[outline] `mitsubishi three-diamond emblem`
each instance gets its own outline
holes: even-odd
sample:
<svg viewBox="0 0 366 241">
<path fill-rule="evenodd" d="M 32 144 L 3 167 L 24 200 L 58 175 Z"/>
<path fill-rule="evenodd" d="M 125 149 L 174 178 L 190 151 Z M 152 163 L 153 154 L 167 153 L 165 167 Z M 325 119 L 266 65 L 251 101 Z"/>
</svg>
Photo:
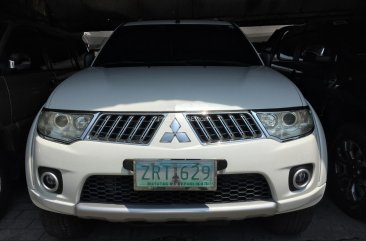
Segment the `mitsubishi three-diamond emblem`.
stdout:
<svg viewBox="0 0 366 241">
<path fill-rule="evenodd" d="M 165 132 L 160 141 L 162 143 L 171 143 L 175 137 L 181 143 L 185 143 L 190 142 L 190 140 L 188 136 L 185 132 L 178 132 L 181 126 L 177 120 L 178 119 L 174 119 L 170 126 L 172 132 Z"/>
</svg>

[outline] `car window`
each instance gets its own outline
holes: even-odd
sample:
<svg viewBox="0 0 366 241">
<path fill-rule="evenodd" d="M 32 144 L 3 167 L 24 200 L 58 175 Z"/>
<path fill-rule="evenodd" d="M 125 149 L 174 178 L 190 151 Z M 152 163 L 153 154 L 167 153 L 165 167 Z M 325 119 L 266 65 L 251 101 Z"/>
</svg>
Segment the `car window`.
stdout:
<svg viewBox="0 0 366 241">
<path fill-rule="evenodd" d="M 305 57 L 310 54 L 316 56 L 321 57 L 325 55 L 325 50 L 326 50 L 325 46 L 321 45 L 309 45 L 311 46 L 306 46 L 303 50 L 301 54 L 302 57 Z"/>
<path fill-rule="evenodd" d="M 47 55 L 50 62 L 51 68 L 54 70 L 74 70 L 78 69 L 78 64 L 75 59 L 69 45 L 71 44 L 65 39 L 60 38 L 48 35 L 44 35 L 43 37 L 45 42 L 44 49 Z"/>
<path fill-rule="evenodd" d="M 7 28 L 7 24 L 5 23 L 0 23 L 0 41 L 5 32 Z"/>
<path fill-rule="evenodd" d="M 131 65 L 135 66 L 152 65 L 236 65 L 244 66 L 253 65 L 261 65 L 261 62 L 254 49 L 239 29 L 235 27 L 226 25 L 219 26 L 215 25 L 198 25 L 172 24 L 170 25 L 132 26 L 122 27 L 116 30 L 98 56 L 94 66 L 114 65 L 119 66 Z"/>
<path fill-rule="evenodd" d="M 5 49 L 4 61 L 9 64 L 8 68 L 14 72 L 25 71 L 38 71 L 47 69 L 46 63 L 43 57 L 38 38 L 39 34 L 37 30 L 24 27 L 18 27 L 13 30 L 7 43 Z"/>
<path fill-rule="evenodd" d="M 350 29 L 347 28 L 345 32 L 344 30 L 341 37 L 344 37 L 339 40 L 342 41 L 342 46 L 351 52 L 355 54 L 364 53 L 366 53 L 366 43 L 365 45 L 366 39 L 366 31 L 364 27 L 365 26 L 361 26 L 357 25 Z"/>
<path fill-rule="evenodd" d="M 286 61 L 293 61 L 296 48 L 298 47 L 298 40 L 299 40 L 297 36 L 293 36 L 290 32 L 287 32 L 280 43 L 279 49 L 278 50 L 277 57 L 279 60 Z"/>
<path fill-rule="evenodd" d="M 366 32 L 364 29 L 360 30 L 356 29 L 359 31 L 354 31 L 352 32 L 348 31 L 344 34 L 345 38 L 342 42 L 342 51 L 352 55 L 354 56 L 353 61 L 354 62 L 358 62 L 364 64 L 366 60 Z"/>
<path fill-rule="evenodd" d="M 310 62 L 330 62 L 335 58 L 331 58 L 333 57 L 333 53 L 331 49 L 323 44 L 310 44 L 305 46 L 302 50 L 301 55 L 299 61 Z"/>
<path fill-rule="evenodd" d="M 85 43 L 83 42 L 81 36 L 80 39 L 76 39 L 71 42 L 70 43 L 70 47 L 73 57 L 74 55 L 80 69 L 84 68 L 84 58 L 87 53 L 87 49 Z"/>
</svg>

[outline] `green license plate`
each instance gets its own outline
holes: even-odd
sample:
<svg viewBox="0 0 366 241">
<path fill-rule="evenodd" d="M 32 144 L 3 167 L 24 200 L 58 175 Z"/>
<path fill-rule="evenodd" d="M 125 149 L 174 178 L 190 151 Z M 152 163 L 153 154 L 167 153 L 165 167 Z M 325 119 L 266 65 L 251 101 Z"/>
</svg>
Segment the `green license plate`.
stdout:
<svg viewBox="0 0 366 241">
<path fill-rule="evenodd" d="M 134 190 L 157 191 L 173 190 L 182 191 L 215 191 L 217 188 L 217 169 L 215 160 L 134 160 L 134 167 L 135 172 L 134 177 Z"/>
</svg>

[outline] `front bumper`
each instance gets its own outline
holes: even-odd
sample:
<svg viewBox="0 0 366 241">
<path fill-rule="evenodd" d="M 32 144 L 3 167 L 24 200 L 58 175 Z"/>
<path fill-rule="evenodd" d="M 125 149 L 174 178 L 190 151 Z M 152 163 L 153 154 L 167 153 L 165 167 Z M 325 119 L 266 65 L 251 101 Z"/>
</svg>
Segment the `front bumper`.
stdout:
<svg viewBox="0 0 366 241">
<path fill-rule="evenodd" d="M 239 220 L 254 217 L 262 217 L 271 216 L 280 213 L 293 211 L 313 206 L 321 200 L 325 189 L 325 185 L 316 188 L 311 192 L 300 198 L 294 198 L 277 202 L 259 201 L 225 204 L 189 205 L 172 205 L 168 206 L 152 205 L 119 205 L 107 204 L 85 203 L 79 203 L 75 205 L 70 205 L 55 200 L 45 199 L 33 190 L 29 190 L 32 201 L 40 208 L 55 212 L 60 212 L 59 210 L 69 211 L 68 213 L 82 218 L 124 222 L 135 221 L 160 222 L 177 221 L 200 221 L 223 220 Z M 296 208 L 292 210 L 288 207 Z"/>
<path fill-rule="evenodd" d="M 297 140 L 281 143 L 271 139 L 261 139 L 232 143 L 202 146 L 197 139 L 189 143 L 160 143 L 159 139 L 170 127 L 163 124 L 156 134 L 157 138 L 148 146 L 141 146 L 85 141 L 76 142 L 70 145 L 66 145 L 49 141 L 38 136 L 33 125 L 28 141 L 26 169 L 29 193 L 34 204 L 43 209 L 59 213 L 78 216 L 84 218 L 103 219 L 113 221 L 160 221 L 183 220 L 187 221 L 224 220 L 232 220 L 250 217 L 268 216 L 297 210 L 309 207 L 320 201 L 325 190 L 327 158 L 326 153 L 325 138 L 319 121 L 315 115 L 316 128 L 312 134 Z M 259 173 L 264 176 L 270 186 L 273 200 L 269 201 L 256 201 L 219 204 L 191 205 L 178 206 L 174 205 L 124 205 L 89 203 L 80 203 L 80 195 L 84 184 L 87 178 L 92 175 L 132 175 L 129 171 L 123 168 L 122 162 L 126 159 L 223 159 L 228 161 L 228 167 L 219 174 Z M 62 194 L 55 194 L 47 192 L 40 184 L 38 173 L 38 167 L 48 167 L 60 170 L 64 181 Z M 289 191 L 289 172 L 292 167 L 305 164 L 312 164 L 314 168 L 311 182 L 304 190 L 293 192 Z M 183 130 L 187 131 L 187 135 L 194 136 L 184 119 L 179 119 Z M 183 118 L 178 115 L 174 118 Z"/>
</svg>

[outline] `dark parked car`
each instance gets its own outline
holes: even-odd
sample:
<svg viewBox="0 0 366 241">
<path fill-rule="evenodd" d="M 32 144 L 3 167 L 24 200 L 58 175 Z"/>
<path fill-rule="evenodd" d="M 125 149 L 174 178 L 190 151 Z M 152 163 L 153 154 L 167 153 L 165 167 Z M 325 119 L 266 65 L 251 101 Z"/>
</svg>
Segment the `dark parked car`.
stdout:
<svg viewBox="0 0 366 241">
<path fill-rule="evenodd" d="M 292 79 L 315 109 L 321 118 L 327 136 L 329 159 L 329 187 L 339 206 L 352 216 L 357 218 L 366 219 L 366 213 L 366 97 L 365 93 L 366 69 L 366 24 L 354 24 L 342 22 L 328 24 L 315 24 L 285 27 L 276 31 L 265 44 L 261 46 L 262 55 L 265 62 Z"/>
<path fill-rule="evenodd" d="M 80 60 L 85 51 L 85 47 L 81 39 L 81 35 L 77 36 L 66 34 L 45 26 L 25 23 L 7 22 L 0 22 L 0 208 L 4 209 L 4 204 L 8 196 L 9 186 L 11 181 L 23 174 L 25 145 L 29 129 L 35 116 L 47 99 L 52 90 L 61 82 L 73 73 L 83 67 Z"/>
</svg>

